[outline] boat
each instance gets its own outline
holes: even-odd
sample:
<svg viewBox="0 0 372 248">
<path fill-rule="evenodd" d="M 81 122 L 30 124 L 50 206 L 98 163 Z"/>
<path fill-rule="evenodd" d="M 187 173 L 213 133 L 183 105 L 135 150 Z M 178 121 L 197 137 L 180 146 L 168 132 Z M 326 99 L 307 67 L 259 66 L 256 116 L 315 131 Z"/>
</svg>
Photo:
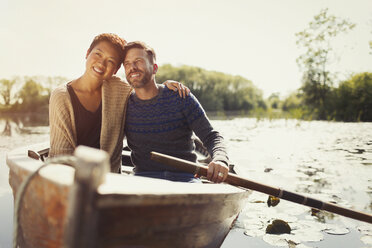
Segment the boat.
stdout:
<svg viewBox="0 0 372 248">
<path fill-rule="evenodd" d="M 77 189 L 77 176 L 78 170 L 68 165 L 56 163 L 41 168 L 48 151 L 47 144 L 43 143 L 13 150 L 7 154 L 6 162 L 9 167 L 9 181 L 15 197 L 23 182 L 31 175 L 35 175 L 24 191 L 19 207 L 15 209 L 17 216 L 16 240 L 19 247 L 163 247 L 220 247 L 248 198 L 250 191 L 229 185 L 208 183 L 196 184 L 178 182 L 134 176 L 129 174 L 104 173 L 103 182 L 98 183 L 91 194 L 91 198 Z M 94 153 L 86 157 L 95 157 Z M 79 202 L 86 205 L 81 207 Z"/>
</svg>

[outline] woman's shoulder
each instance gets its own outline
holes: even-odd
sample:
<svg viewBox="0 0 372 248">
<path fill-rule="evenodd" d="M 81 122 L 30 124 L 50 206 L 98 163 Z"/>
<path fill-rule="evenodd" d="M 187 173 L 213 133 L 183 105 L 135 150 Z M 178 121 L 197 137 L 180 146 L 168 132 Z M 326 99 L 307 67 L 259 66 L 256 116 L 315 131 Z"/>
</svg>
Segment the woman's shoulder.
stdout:
<svg viewBox="0 0 372 248">
<path fill-rule="evenodd" d="M 51 95 L 55 95 L 66 94 L 68 93 L 67 84 L 62 84 L 64 85 L 60 85 L 53 90 L 51 94 Z"/>
<path fill-rule="evenodd" d="M 61 85 L 56 88 L 51 92 L 50 100 L 51 104 L 53 102 L 61 102 L 67 100 L 69 100 L 69 95 L 68 91 L 67 86 L 66 84 L 62 85 Z"/>
<path fill-rule="evenodd" d="M 125 81 L 119 77 L 117 76 L 113 76 L 108 80 L 106 80 L 104 84 L 105 86 L 105 87 L 117 89 L 127 90 L 131 90 L 131 86 Z"/>
</svg>

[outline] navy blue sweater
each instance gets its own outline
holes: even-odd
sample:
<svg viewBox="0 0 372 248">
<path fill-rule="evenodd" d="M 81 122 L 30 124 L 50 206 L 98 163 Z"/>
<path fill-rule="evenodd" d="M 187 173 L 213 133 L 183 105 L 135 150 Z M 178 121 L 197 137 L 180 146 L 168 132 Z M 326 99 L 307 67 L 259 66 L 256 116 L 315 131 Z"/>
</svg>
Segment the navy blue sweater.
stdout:
<svg viewBox="0 0 372 248">
<path fill-rule="evenodd" d="M 132 150 L 131 157 L 132 161 L 135 166 L 135 172 L 152 171 L 176 171 L 178 170 L 150 160 L 150 152 L 154 151 L 166 154 L 194 162 L 196 162 L 195 146 L 192 138 L 193 132 L 199 137 L 211 155 L 214 161 L 221 161 L 228 165 L 228 158 L 222 136 L 212 127 L 202 107 L 196 98 L 191 94 L 184 99 L 177 94 L 162 85 L 159 85 L 159 94 L 155 97 L 149 100 L 140 100 L 133 91 L 130 97 L 127 107 L 125 129 L 128 146 Z"/>
</svg>

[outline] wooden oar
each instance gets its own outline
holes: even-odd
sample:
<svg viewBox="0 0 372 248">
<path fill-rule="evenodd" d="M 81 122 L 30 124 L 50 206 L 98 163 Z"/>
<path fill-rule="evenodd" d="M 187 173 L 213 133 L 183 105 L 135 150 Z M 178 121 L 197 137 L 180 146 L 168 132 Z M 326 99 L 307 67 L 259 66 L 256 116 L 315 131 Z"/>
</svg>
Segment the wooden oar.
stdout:
<svg viewBox="0 0 372 248">
<path fill-rule="evenodd" d="M 338 206 L 334 204 L 323 202 L 319 200 L 301 195 L 300 194 L 273 187 L 263 184 L 252 181 L 241 177 L 234 174 L 229 173 L 225 182 L 235 186 L 238 186 L 253 190 L 270 195 L 286 200 L 296 203 L 308 206 L 314 208 L 334 213 L 354 219 L 370 223 L 372 223 L 372 215 Z M 207 176 L 207 167 L 195 163 L 170 156 L 155 152 L 151 152 L 151 159 L 169 166 L 171 166 L 183 171 L 195 174 L 202 176 Z"/>
</svg>

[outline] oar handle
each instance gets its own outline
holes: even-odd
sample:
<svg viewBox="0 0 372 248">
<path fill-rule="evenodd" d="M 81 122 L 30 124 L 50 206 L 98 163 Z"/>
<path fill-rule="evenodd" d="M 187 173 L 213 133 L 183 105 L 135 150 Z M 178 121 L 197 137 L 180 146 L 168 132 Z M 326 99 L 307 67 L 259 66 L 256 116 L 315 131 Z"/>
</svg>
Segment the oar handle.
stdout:
<svg viewBox="0 0 372 248">
<path fill-rule="evenodd" d="M 225 182 L 233 185 L 242 187 L 253 190 L 270 195 L 299 204 L 304 205 L 322 210 L 324 210 L 354 219 L 370 223 L 372 223 L 372 215 L 361 212 L 356 211 L 338 206 L 334 204 L 328 203 L 323 202 L 319 200 L 301 195 L 300 194 L 284 190 L 249 180 L 234 174 L 229 173 L 227 177 Z M 208 167 L 167 155 L 155 152 L 151 152 L 151 159 L 158 162 L 178 169 L 182 171 L 200 175 L 201 176 L 207 176 Z"/>
</svg>

